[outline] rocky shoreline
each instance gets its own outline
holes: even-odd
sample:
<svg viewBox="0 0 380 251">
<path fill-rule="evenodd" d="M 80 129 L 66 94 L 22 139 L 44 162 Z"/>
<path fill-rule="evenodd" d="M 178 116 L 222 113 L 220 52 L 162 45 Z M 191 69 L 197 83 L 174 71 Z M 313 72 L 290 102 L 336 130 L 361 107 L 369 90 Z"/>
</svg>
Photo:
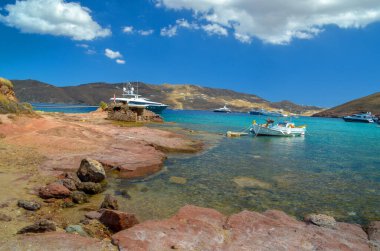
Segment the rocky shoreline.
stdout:
<svg viewBox="0 0 380 251">
<path fill-rule="evenodd" d="M 299 221 L 280 211 L 270 210 L 263 213 L 245 211 L 229 216 L 224 215 L 215 210 L 188 205 L 180 209 L 177 214 L 168 219 L 140 222 L 133 212 L 120 211 L 117 200 L 111 195 L 103 192 L 107 184 L 107 177 L 131 178 L 144 177 L 160 171 L 169 152 L 196 153 L 203 149 L 203 143 L 180 134 L 148 127 L 121 127 L 105 120 L 106 114 L 101 112 L 68 115 L 55 113 L 29 116 L 0 115 L 0 131 L 2 136 L 0 140 L 0 181 L 5 189 L 0 196 L 0 250 L 179 250 L 380 250 L 380 225 L 377 221 L 364 228 L 360 225 L 336 222 L 332 217 L 317 214 L 306 216 L 304 221 Z"/>
</svg>

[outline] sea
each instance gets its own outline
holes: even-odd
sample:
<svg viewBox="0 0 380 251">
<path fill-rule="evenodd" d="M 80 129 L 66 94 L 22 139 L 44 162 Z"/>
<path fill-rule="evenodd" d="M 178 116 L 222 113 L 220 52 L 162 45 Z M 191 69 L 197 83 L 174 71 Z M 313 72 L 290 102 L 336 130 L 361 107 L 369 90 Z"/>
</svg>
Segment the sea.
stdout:
<svg viewBox="0 0 380 251">
<path fill-rule="evenodd" d="M 171 154 L 166 161 L 163 171 L 146 178 L 134 180 L 114 179 L 110 184 L 110 189 L 119 199 L 122 209 L 136 213 L 141 220 L 166 218 L 174 214 L 178 209 L 187 204 L 213 208 L 228 215 L 245 210 L 252 210 L 262 212 L 269 209 L 281 210 L 300 219 L 310 213 L 321 213 L 330 215 L 341 221 L 364 224 L 372 220 L 380 220 L 380 127 L 376 124 L 348 123 L 341 119 L 304 117 L 286 118 L 298 125 L 307 125 L 307 134 L 303 137 L 268 137 L 251 135 L 235 138 L 229 138 L 224 135 L 228 131 L 242 131 L 247 129 L 254 120 L 261 124 L 267 117 L 250 115 L 246 113 L 234 113 L 226 114 L 207 111 L 177 110 L 166 110 L 162 115 L 167 123 L 161 126 L 169 129 L 177 127 L 200 137 L 209 143 L 206 150 L 198 154 Z M 61 111 L 63 112 L 88 112 L 88 108 L 76 108 Z M 173 182 L 174 177 L 179 177 L 182 182 Z M 35 105 L 36 109 L 48 111 L 42 108 Z M 50 111 L 57 111 L 49 107 Z"/>
</svg>

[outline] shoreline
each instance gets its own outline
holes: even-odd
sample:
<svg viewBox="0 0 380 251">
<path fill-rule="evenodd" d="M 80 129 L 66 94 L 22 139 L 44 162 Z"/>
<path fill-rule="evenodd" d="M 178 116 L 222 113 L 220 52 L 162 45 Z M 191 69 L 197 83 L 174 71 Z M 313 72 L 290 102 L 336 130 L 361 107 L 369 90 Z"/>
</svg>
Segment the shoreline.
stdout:
<svg viewBox="0 0 380 251">
<path fill-rule="evenodd" d="M 35 199 L 36 188 L 52 181 L 63 172 L 74 172 L 78 167 L 81 159 L 89 157 L 99 160 L 108 169 L 117 169 L 111 173 L 123 178 L 145 177 L 161 170 L 168 153 L 175 153 L 177 148 L 179 153 L 197 153 L 203 150 L 205 145 L 200 142 L 182 135 L 150 127 L 118 127 L 110 122 L 104 120 L 104 114 L 99 113 L 81 114 L 55 114 L 43 113 L 40 118 L 31 118 L 23 116 L 10 118 L 6 115 L 0 115 L 0 128 L 5 137 L 0 140 L 0 147 L 7 150 L 5 154 L 17 153 L 2 164 L 0 172 L 9 175 L 3 180 L 12 180 L 8 187 L 17 185 L 22 187 L 15 190 L 7 201 L 8 205 L 0 209 L 0 213 L 9 213 L 16 208 L 16 213 L 11 215 L 12 219 L 1 231 L 8 233 L 0 238 L 0 248 L 20 238 L 26 243 L 31 241 L 14 233 L 22 227 L 29 224 L 37 219 L 46 218 L 53 219 L 61 226 L 78 223 L 80 219 L 88 209 L 94 210 L 103 198 L 103 194 L 92 196 L 89 205 L 81 205 L 76 208 L 64 209 L 56 205 L 44 205 L 42 210 L 35 213 L 25 212 L 14 204 L 17 199 Z M 199 221 L 198 217 L 209 220 L 213 219 L 217 211 L 208 209 L 186 207 L 169 219 L 144 222 L 114 237 L 113 241 L 126 250 L 133 250 L 118 237 L 125 235 L 122 239 L 130 238 L 130 234 L 141 228 L 148 233 L 155 233 L 149 224 L 157 225 L 161 228 L 165 228 L 165 224 L 173 224 L 177 227 L 180 222 L 176 222 L 183 211 L 190 211 L 185 221 L 194 222 L 198 231 L 206 231 L 210 226 Z M 283 225 L 284 231 L 293 231 L 294 224 L 302 229 L 306 226 L 319 234 L 331 231 L 323 228 L 308 227 L 316 224 L 308 224 L 297 221 L 292 222 L 283 212 L 277 219 L 281 222 L 285 219 L 287 223 Z M 367 243 L 364 237 L 364 231 L 356 225 L 344 223 L 351 229 L 339 228 L 338 230 L 348 234 L 351 238 L 359 236 L 358 240 L 353 245 Z M 278 227 L 278 222 L 265 222 L 259 223 L 266 227 Z M 11 174 L 12 166 L 4 169 L 6 165 L 15 161 L 13 172 Z M 183 231 L 184 239 L 189 238 L 186 227 Z M 234 216 L 217 215 L 221 219 L 228 219 Z M 222 249 L 226 243 L 231 244 L 229 238 L 223 240 Z M 252 219 L 260 218 L 262 214 L 251 212 L 255 214 Z M 58 235 L 50 235 L 52 239 L 58 241 Z M 28 171 L 16 169 L 29 166 Z M 141 247 L 147 247 L 153 243 L 149 242 Z M 124 158 L 125 152 L 129 153 L 129 158 Z M 307 240 L 313 245 L 313 237 Z M 80 211 L 76 216 L 72 213 L 76 211 Z M 318 238 L 328 238 L 323 234 Z M 237 226 L 238 230 L 245 224 Z M 256 219 L 251 227 L 255 227 Z M 122 143 L 126 144 L 130 147 L 125 147 Z M 19 159 L 14 157 L 18 155 Z"/>
</svg>

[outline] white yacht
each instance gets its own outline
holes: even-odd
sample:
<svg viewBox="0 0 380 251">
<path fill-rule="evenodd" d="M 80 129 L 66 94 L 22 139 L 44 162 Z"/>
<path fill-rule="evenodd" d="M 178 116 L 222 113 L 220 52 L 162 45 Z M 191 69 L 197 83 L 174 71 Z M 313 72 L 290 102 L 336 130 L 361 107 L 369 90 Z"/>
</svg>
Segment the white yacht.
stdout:
<svg viewBox="0 0 380 251">
<path fill-rule="evenodd" d="M 152 111 L 156 113 L 160 113 L 168 107 L 169 106 L 161 103 L 151 101 L 148 99 L 144 98 L 139 95 L 134 93 L 134 87 L 129 83 L 128 82 L 127 87 L 123 87 L 123 91 L 122 96 L 124 97 L 119 98 L 115 96 L 109 100 L 116 102 L 125 102 L 131 107 L 145 108 L 146 109 Z"/>
<path fill-rule="evenodd" d="M 373 123 L 378 119 L 374 116 L 373 116 L 371 112 L 368 112 L 364 113 L 354 114 L 350 116 L 346 116 L 342 118 L 347 122 L 356 122 L 369 123 Z"/>
<path fill-rule="evenodd" d="M 269 111 L 262 108 L 263 109 L 254 109 L 249 112 L 252 115 L 258 115 L 274 117 L 287 117 L 287 115 L 285 114 L 283 114 L 282 110 L 276 111 Z"/>
<path fill-rule="evenodd" d="M 230 108 L 226 107 L 226 105 L 224 105 L 224 107 L 213 110 L 214 112 L 225 113 L 231 113 L 232 112 Z"/>
</svg>

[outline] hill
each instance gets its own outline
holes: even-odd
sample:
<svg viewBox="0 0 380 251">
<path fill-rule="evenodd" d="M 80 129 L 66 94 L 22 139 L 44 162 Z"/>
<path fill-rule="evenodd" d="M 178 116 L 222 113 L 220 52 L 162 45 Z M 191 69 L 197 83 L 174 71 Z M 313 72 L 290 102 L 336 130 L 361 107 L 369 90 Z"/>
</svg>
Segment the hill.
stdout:
<svg viewBox="0 0 380 251">
<path fill-rule="evenodd" d="M 255 95 L 240 93 L 231 90 L 203 87 L 195 85 L 175 85 L 169 84 L 155 85 L 138 82 L 133 82 L 134 87 L 138 84 L 139 94 L 147 98 L 170 105 L 171 109 L 182 109 L 209 110 L 221 107 L 226 104 L 234 110 L 241 111 L 247 111 L 253 108 L 263 108 L 271 110 L 283 109 L 295 113 L 302 113 L 321 110 L 321 108 L 310 106 L 300 106 L 289 101 L 285 101 L 273 103 Z M 27 102 L 50 103 L 81 104 L 94 105 L 98 105 L 100 101 L 107 101 L 116 94 L 116 96 L 120 96 L 122 91 L 123 83 L 110 84 L 102 82 L 85 84 L 75 86 L 59 87 L 34 80 L 13 80 L 15 91 L 20 100 Z"/>
<path fill-rule="evenodd" d="M 380 117 L 380 92 L 377 92 L 377 93 L 351 101 L 335 107 L 323 111 L 315 114 L 312 116 L 319 117 L 341 117 L 349 115 L 356 113 L 365 112 L 371 112 L 376 115 Z"/>
</svg>

